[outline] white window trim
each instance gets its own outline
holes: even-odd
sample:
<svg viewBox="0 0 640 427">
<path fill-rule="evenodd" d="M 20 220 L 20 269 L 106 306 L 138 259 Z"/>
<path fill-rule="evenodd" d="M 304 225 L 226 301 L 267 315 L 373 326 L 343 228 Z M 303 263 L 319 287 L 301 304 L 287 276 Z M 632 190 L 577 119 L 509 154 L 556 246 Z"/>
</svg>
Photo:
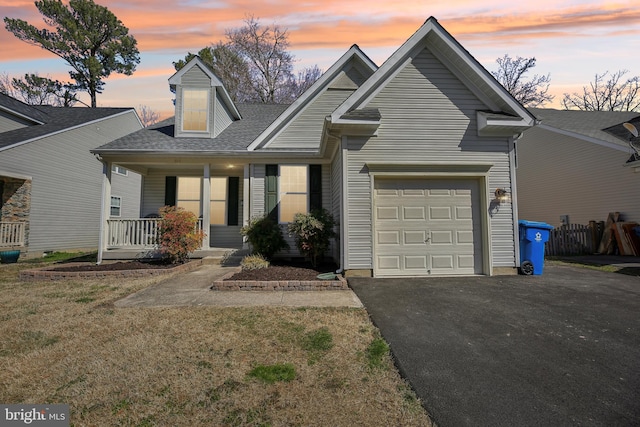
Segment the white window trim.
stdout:
<svg viewBox="0 0 640 427">
<path fill-rule="evenodd" d="M 115 173 L 119 175 L 126 176 L 128 175 L 128 171 L 127 169 L 123 167 L 118 165 L 112 164 L 112 165 L 111 169 L 113 173 Z"/>
<path fill-rule="evenodd" d="M 119 218 L 122 216 L 122 197 L 120 196 L 111 195 L 110 202 L 110 217 Z M 120 203 L 119 202 L 119 206 L 115 206 L 113 205 L 113 201 L 114 199 L 118 199 Z M 114 215 L 112 210 L 117 207 L 118 209 L 118 214 Z"/>
<path fill-rule="evenodd" d="M 210 133 L 210 122 L 209 118 L 210 112 L 210 105 L 211 101 L 210 98 L 211 94 L 209 90 L 200 88 L 192 87 L 182 87 L 182 96 L 181 115 L 182 113 L 181 122 L 181 131 L 185 133 Z M 206 93 L 206 121 L 205 119 L 206 129 L 204 130 L 188 130 L 184 128 L 185 106 L 185 91 L 204 92 Z"/>
<path fill-rule="evenodd" d="M 278 167 L 278 206 L 278 224 L 288 224 L 291 222 L 285 222 L 281 220 L 282 212 L 282 199 L 281 197 L 283 193 L 281 190 L 281 185 L 280 181 L 282 174 L 281 167 L 294 166 L 302 166 L 306 167 L 306 192 L 287 192 L 286 194 L 306 194 L 306 213 L 309 213 L 310 207 L 310 193 L 309 182 L 310 164 L 279 164 Z"/>
</svg>

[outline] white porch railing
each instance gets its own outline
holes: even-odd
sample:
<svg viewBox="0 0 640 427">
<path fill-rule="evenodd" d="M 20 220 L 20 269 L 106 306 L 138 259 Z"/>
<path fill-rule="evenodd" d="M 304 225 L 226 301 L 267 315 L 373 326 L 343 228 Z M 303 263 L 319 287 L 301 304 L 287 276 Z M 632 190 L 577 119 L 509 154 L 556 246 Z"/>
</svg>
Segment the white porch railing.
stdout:
<svg viewBox="0 0 640 427">
<path fill-rule="evenodd" d="M 26 222 L 0 222 L 0 247 L 8 247 L 25 246 L 25 234 Z"/>
<path fill-rule="evenodd" d="M 146 218 L 142 219 L 111 219 L 107 220 L 107 249 L 136 247 L 137 248 L 155 248 L 158 244 L 158 226 L 161 220 L 158 218 Z M 202 220 L 198 220 L 197 230 L 202 230 Z"/>
</svg>

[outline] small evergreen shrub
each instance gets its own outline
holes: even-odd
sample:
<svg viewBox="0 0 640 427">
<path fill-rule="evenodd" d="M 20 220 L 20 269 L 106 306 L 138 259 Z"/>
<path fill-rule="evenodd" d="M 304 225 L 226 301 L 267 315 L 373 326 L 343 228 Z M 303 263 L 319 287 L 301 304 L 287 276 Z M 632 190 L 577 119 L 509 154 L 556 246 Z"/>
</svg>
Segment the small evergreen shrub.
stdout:
<svg viewBox="0 0 640 427">
<path fill-rule="evenodd" d="M 252 247 L 254 253 L 258 253 L 267 259 L 271 259 L 275 253 L 281 250 L 290 248 L 284 237 L 282 231 L 278 223 L 268 216 L 252 217 L 248 225 L 241 227 L 241 234 L 247 238 Z"/>
<path fill-rule="evenodd" d="M 165 257 L 173 264 L 183 263 L 187 261 L 190 253 L 200 248 L 205 234 L 202 230 L 197 230 L 198 220 L 195 214 L 178 207 L 170 206 L 161 207 L 159 211 L 161 219 L 158 224 L 160 250 Z"/>
<path fill-rule="evenodd" d="M 315 210 L 307 214 L 297 213 L 294 217 L 293 222 L 289 223 L 288 228 L 289 234 L 294 236 L 297 248 L 304 255 L 310 258 L 312 265 L 315 267 L 319 258 L 321 258 L 329 247 L 331 238 L 335 236 L 335 221 L 332 215 L 325 209 Z"/>
<path fill-rule="evenodd" d="M 261 254 L 258 253 L 246 256 L 245 256 L 240 263 L 242 270 L 254 270 L 261 269 L 269 267 L 270 263 L 267 259 L 265 259 Z"/>
</svg>

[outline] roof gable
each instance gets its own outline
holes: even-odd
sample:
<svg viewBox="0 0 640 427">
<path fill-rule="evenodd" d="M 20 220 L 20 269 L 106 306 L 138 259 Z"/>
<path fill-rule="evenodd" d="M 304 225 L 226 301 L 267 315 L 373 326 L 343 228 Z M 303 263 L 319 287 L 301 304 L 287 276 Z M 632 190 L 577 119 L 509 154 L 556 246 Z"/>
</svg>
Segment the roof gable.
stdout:
<svg viewBox="0 0 640 427">
<path fill-rule="evenodd" d="M 343 86 L 347 88 L 351 85 L 352 89 L 356 89 L 359 81 L 365 81 L 367 76 L 374 73 L 377 67 L 362 51 L 355 43 L 347 52 L 343 55 L 310 87 L 292 104 L 248 147 L 249 151 L 268 147 L 269 143 L 288 126 L 307 108 L 332 86 Z"/>
<path fill-rule="evenodd" d="M 47 114 L 35 107 L 24 103 L 10 96 L 0 93 L 0 110 L 17 117 L 20 119 L 25 120 L 34 124 L 44 124 L 47 120 Z"/>
<path fill-rule="evenodd" d="M 188 62 L 188 63 L 169 78 L 169 83 L 172 90 L 175 90 L 177 85 L 182 84 L 183 77 L 190 72 L 196 67 L 208 77 L 210 86 L 215 87 L 217 92 L 219 92 L 225 106 L 235 119 L 240 119 L 241 115 L 222 82 L 208 66 L 204 63 L 200 57 L 196 56 Z"/>
<path fill-rule="evenodd" d="M 478 121 L 480 128 L 478 133 L 496 131 L 516 133 L 535 124 L 535 117 L 506 91 L 487 70 L 483 67 L 431 16 L 372 76 L 342 104 L 331 114 L 331 122 L 335 124 L 344 124 L 348 114 L 356 110 L 364 109 L 387 84 L 419 53 L 426 48 L 440 61 L 484 103 L 494 113 Z"/>
</svg>

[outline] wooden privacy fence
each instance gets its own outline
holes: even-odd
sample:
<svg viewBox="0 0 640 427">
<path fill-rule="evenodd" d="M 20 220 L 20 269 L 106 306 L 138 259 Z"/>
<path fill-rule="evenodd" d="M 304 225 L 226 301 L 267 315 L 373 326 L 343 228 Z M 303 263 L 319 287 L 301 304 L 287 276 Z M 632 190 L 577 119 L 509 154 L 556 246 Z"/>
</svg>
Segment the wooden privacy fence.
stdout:
<svg viewBox="0 0 640 427">
<path fill-rule="evenodd" d="M 552 256 L 580 255 L 587 254 L 592 254 L 597 252 L 604 228 L 604 222 L 591 221 L 589 225 L 573 224 L 565 225 L 550 230 L 550 234 L 549 239 L 545 245 L 545 255 Z"/>
</svg>

